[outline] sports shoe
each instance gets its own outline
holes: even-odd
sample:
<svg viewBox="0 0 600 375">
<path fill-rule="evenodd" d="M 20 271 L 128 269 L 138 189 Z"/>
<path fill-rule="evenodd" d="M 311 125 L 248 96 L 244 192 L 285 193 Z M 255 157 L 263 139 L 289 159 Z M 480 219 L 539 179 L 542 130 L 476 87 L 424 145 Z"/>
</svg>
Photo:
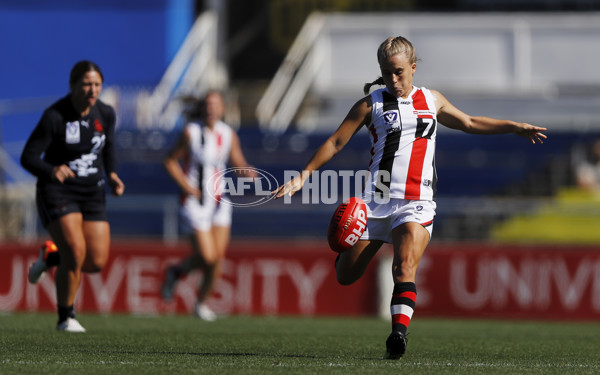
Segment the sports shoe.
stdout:
<svg viewBox="0 0 600 375">
<path fill-rule="evenodd" d="M 209 322 L 214 322 L 217 318 L 216 313 L 210 309 L 207 305 L 199 303 L 197 303 L 194 310 L 194 315 L 202 320 Z"/>
<path fill-rule="evenodd" d="M 165 276 L 162 286 L 161 291 L 162 296 L 165 301 L 171 301 L 173 297 L 173 292 L 178 280 L 177 274 L 174 266 L 171 266 L 166 269 Z"/>
<path fill-rule="evenodd" d="M 383 359 L 389 359 L 394 360 L 398 359 L 403 356 L 406 350 L 407 344 L 407 338 L 402 332 L 398 331 L 393 331 L 389 336 L 386 341 L 386 347 L 387 349 Z"/>
<path fill-rule="evenodd" d="M 66 320 L 57 324 L 57 330 L 60 331 L 68 332 L 81 333 L 85 333 L 87 330 L 83 327 L 81 325 L 75 318 L 67 318 Z"/>
<path fill-rule="evenodd" d="M 40 249 L 40 254 L 37 260 L 30 266 L 28 276 L 29 283 L 36 284 L 43 275 L 49 268 L 46 262 L 49 253 L 58 251 L 57 247 L 53 241 L 46 241 Z"/>
</svg>

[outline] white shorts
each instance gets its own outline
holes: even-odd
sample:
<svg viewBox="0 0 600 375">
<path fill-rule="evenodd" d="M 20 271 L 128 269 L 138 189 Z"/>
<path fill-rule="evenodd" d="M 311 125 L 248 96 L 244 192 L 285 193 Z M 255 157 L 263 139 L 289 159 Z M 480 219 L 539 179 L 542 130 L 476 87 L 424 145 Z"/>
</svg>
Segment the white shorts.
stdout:
<svg viewBox="0 0 600 375">
<path fill-rule="evenodd" d="M 374 200 L 364 199 L 367 209 L 367 227 L 361 238 L 364 240 L 381 240 L 387 243 L 392 243 L 392 230 L 402 224 L 409 222 L 415 222 L 424 226 L 428 231 L 431 239 L 433 224 L 433 220 L 435 216 L 436 202 L 427 200 L 410 200 L 390 198 L 388 203 L 376 203 Z"/>
<path fill-rule="evenodd" d="M 222 198 L 218 203 L 213 199 L 207 199 L 203 206 L 197 199 L 188 197 L 180 208 L 180 214 L 182 221 L 182 229 L 186 234 L 195 231 L 206 231 L 210 230 L 212 226 L 221 226 L 226 227 L 231 226 L 232 210 L 232 204 L 228 199 Z"/>
</svg>

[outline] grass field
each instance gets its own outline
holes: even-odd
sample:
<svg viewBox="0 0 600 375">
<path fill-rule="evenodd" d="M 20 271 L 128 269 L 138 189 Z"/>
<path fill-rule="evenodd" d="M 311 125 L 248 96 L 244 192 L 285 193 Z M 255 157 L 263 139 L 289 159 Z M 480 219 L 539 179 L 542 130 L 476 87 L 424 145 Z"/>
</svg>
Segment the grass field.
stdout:
<svg viewBox="0 0 600 375">
<path fill-rule="evenodd" d="M 85 335 L 55 332 L 55 314 L 0 314 L 0 374 L 303 374 L 443 374 L 585 374 L 600 373 L 600 324 L 592 324 L 467 320 L 415 319 L 410 328 L 408 352 L 398 361 L 381 360 L 390 323 L 374 318 L 227 317 L 210 324 L 187 316 L 146 317 L 119 315 L 108 316 L 80 314 L 78 318 L 88 331 Z"/>
</svg>

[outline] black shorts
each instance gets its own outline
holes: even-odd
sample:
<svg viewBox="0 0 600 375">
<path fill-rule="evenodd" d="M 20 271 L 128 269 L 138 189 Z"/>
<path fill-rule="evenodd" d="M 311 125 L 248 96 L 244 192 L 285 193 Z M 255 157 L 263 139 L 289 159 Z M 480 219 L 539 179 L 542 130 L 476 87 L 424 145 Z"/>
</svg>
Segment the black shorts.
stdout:
<svg viewBox="0 0 600 375">
<path fill-rule="evenodd" d="M 96 187 L 73 187 L 65 185 L 51 184 L 37 185 L 36 198 L 36 202 L 39 216 L 45 229 L 51 221 L 52 222 L 69 213 L 81 213 L 84 221 L 107 221 L 106 204 L 106 200 L 104 186 Z"/>
</svg>

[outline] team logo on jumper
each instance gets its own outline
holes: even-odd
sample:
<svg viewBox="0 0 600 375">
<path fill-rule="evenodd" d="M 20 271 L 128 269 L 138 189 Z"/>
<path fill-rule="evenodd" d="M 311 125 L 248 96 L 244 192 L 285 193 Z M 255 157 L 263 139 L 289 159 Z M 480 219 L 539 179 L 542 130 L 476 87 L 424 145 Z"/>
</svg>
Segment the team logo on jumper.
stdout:
<svg viewBox="0 0 600 375">
<path fill-rule="evenodd" d="M 383 114 L 385 123 L 386 125 L 391 126 L 395 125 L 398 121 L 398 113 L 395 111 L 388 111 Z"/>
<path fill-rule="evenodd" d="M 79 123 L 80 122 L 77 121 L 73 122 L 67 122 L 66 125 L 66 133 L 65 142 L 68 144 L 72 144 L 79 143 L 80 141 L 80 130 Z"/>
<path fill-rule="evenodd" d="M 95 119 L 94 124 L 94 130 L 97 132 L 102 132 L 103 128 L 103 127 L 99 119 Z"/>
</svg>

